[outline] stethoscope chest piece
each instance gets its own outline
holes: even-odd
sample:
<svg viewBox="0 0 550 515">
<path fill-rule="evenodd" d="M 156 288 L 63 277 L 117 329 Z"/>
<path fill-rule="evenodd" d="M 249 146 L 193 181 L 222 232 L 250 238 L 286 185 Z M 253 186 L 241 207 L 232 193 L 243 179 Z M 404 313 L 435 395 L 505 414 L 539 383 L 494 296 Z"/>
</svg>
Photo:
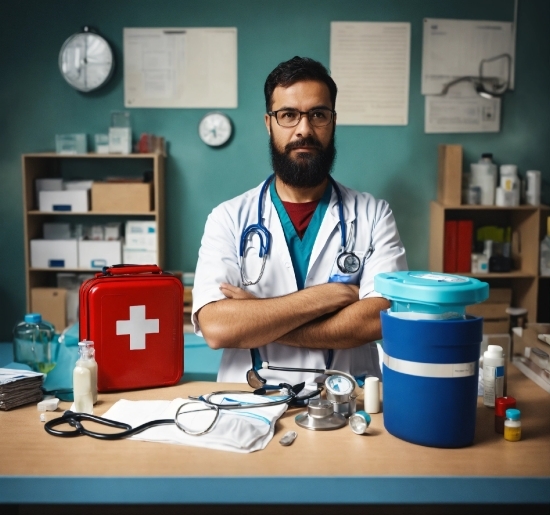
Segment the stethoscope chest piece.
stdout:
<svg viewBox="0 0 550 515">
<path fill-rule="evenodd" d="M 329 375 L 325 382 L 327 400 L 331 402 L 335 412 L 344 416 L 348 417 L 356 412 L 356 404 L 355 385 L 349 378 L 342 375 Z"/>
<path fill-rule="evenodd" d="M 315 399 L 309 401 L 307 412 L 297 415 L 295 418 L 296 423 L 301 427 L 312 430 L 331 430 L 341 428 L 347 424 L 347 420 L 343 415 L 334 412 L 334 406 L 332 402 L 322 399 Z"/>
</svg>

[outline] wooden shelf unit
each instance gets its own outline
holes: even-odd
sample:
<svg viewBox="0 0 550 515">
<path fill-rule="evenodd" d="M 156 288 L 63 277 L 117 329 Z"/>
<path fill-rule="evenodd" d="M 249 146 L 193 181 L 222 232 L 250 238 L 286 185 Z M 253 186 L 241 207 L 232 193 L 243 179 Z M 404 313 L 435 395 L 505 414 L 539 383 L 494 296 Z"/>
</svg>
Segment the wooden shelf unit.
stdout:
<svg viewBox="0 0 550 515">
<path fill-rule="evenodd" d="M 429 267 L 431 271 L 443 272 L 444 252 L 444 239 L 445 221 L 450 220 L 473 220 L 475 228 L 487 225 L 510 226 L 518 238 L 517 247 L 512 251 L 513 269 L 510 273 L 462 274 L 488 282 L 492 288 L 512 288 L 512 303 L 514 307 L 522 307 L 528 309 L 528 321 L 544 323 L 550 322 L 550 278 L 540 276 L 540 242 L 546 233 L 546 219 L 550 214 L 550 206 L 531 206 L 523 205 L 515 207 L 460 205 L 450 206 L 432 200 L 430 205 L 430 238 Z"/>
<path fill-rule="evenodd" d="M 165 155 L 158 153 L 136 154 L 97 154 L 93 153 L 70 155 L 51 153 L 22 154 L 23 204 L 26 291 L 27 311 L 31 310 L 31 289 L 35 287 L 56 287 L 56 273 L 64 272 L 90 273 L 98 270 L 56 268 L 38 269 L 30 267 L 30 240 L 43 237 L 43 221 L 64 220 L 71 216 L 71 223 L 80 220 L 90 223 L 96 218 L 99 224 L 108 219 L 124 222 L 133 219 L 156 221 L 157 233 L 157 246 L 158 266 L 164 268 L 164 243 L 165 215 L 164 211 Z M 152 172 L 153 192 L 153 203 L 152 210 L 148 212 L 120 212 L 96 213 L 92 211 L 81 213 L 59 212 L 38 212 L 38 203 L 34 181 L 39 178 L 52 178 L 101 180 L 108 176 L 143 174 L 144 170 Z"/>
</svg>

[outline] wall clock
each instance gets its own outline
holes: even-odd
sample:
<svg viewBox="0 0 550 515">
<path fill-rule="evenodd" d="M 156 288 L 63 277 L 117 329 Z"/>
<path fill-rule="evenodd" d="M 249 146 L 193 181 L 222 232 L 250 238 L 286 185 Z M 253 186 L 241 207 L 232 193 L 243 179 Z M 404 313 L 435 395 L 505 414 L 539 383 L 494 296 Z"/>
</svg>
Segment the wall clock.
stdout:
<svg viewBox="0 0 550 515">
<path fill-rule="evenodd" d="M 91 92 L 103 86 L 112 76 L 114 69 L 114 57 L 112 49 L 106 40 L 88 27 L 84 27 L 82 32 L 71 35 L 63 44 L 59 54 L 59 68 L 64 79 L 74 88 L 82 92 Z"/>
<path fill-rule="evenodd" d="M 231 137 L 233 129 L 231 121 L 227 115 L 219 112 L 212 112 L 205 115 L 200 122 L 198 130 L 201 140 L 208 145 L 214 147 L 218 147 L 228 142 Z"/>
</svg>

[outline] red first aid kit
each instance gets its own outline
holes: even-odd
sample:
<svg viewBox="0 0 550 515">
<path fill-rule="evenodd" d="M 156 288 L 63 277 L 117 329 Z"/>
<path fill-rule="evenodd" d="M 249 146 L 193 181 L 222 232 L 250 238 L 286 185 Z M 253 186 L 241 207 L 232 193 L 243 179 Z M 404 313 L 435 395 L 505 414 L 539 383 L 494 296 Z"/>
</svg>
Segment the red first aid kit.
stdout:
<svg viewBox="0 0 550 515">
<path fill-rule="evenodd" d="M 173 385 L 181 379 L 183 372 L 183 286 L 180 280 L 171 274 L 163 272 L 157 265 L 118 265 L 107 268 L 82 284 L 79 295 L 80 299 L 79 328 L 80 340 L 94 341 L 98 366 L 98 390 L 103 392 Z"/>
</svg>

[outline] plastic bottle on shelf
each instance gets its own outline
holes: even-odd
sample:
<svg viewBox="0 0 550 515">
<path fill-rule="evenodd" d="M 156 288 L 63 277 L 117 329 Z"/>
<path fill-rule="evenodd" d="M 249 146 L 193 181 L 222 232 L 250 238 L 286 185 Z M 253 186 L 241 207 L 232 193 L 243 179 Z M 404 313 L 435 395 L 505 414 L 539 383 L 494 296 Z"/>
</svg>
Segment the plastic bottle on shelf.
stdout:
<svg viewBox="0 0 550 515">
<path fill-rule="evenodd" d="M 97 364 L 94 357 L 95 352 L 92 341 L 82 341 L 78 343 L 80 356 L 76 363 L 73 373 L 73 389 L 75 408 L 76 412 L 93 414 L 93 405 L 97 400 Z"/>
<path fill-rule="evenodd" d="M 550 276 L 550 216 L 547 219 L 547 233 L 541 242 L 540 247 L 540 276 Z"/>
<path fill-rule="evenodd" d="M 519 441 L 521 438 L 521 415 L 520 410 L 516 409 L 506 409 L 506 419 L 504 423 L 504 438 L 509 441 Z"/>
<path fill-rule="evenodd" d="M 516 165 L 509 164 L 507 165 L 501 165 L 500 170 L 500 187 L 498 192 L 497 190 L 497 205 L 514 207 L 512 206 L 518 206 L 520 202 L 520 184 Z"/>
<path fill-rule="evenodd" d="M 488 407 L 494 407 L 496 398 L 504 396 L 504 374 L 505 360 L 502 346 L 493 345 L 489 345 L 487 350 L 483 355 L 483 375 L 484 397 L 484 405 Z"/>
<path fill-rule="evenodd" d="M 492 153 L 483 153 L 478 163 L 472 163 L 470 166 L 470 186 L 478 186 L 481 190 L 481 205 L 494 205 L 495 201 L 495 194 L 497 182 L 497 166 L 492 162 Z"/>
<path fill-rule="evenodd" d="M 37 313 L 29 313 L 25 315 L 24 320 L 16 325 L 13 331 L 14 351 L 14 357 L 16 362 L 27 364 L 34 370 L 43 373 L 48 373 L 54 368 L 57 360 L 58 344 L 55 335 L 55 328 L 51 323 L 43 320 L 41 314 Z"/>
</svg>

